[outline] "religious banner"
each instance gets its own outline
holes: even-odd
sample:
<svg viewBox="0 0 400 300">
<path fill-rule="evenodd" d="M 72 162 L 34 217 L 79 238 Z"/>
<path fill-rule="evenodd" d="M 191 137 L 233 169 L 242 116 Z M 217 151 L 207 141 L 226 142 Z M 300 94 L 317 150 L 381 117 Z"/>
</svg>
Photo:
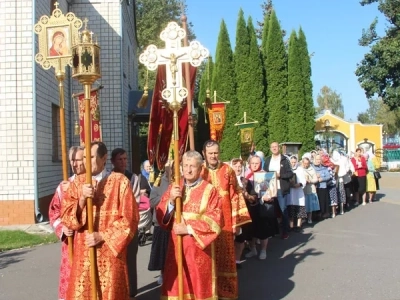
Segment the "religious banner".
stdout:
<svg viewBox="0 0 400 300">
<path fill-rule="evenodd" d="M 247 123 L 245 124 L 238 124 L 237 126 L 239 127 L 240 131 L 241 151 L 241 157 L 243 161 L 245 161 L 249 158 L 250 150 L 254 140 L 254 131 L 255 123 Z"/>
<path fill-rule="evenodd" d="M 173 112 L 168 108 L 168 104 L 162 97 L 162 91 L 165 87 L 166 77 L 166 69 L 165 65 L 159 65 L 157 72 L 156 82 L 154 90 L 151 107 L 150 119 L 148 139 L 148 158 L 151 165 L 153 165 L 156 161 L 158 169 L 163 169 L 168 159 L 173 129 Z M 179 127 L 179 155 L 182 156 L 186 149 L 188 134 L 188 112 L 186 102 L 184 100 L 178 113 Z M 197 68 L 192 66 L 191 65 L 189 70 L 190 74 L 192 97 L 194 96 L 194 88 Z M 183 79 L 185 75 L 185 70 L 183 70 L 183 75 Z"/>
<path fill-rule="evenodd" d="M 225 110 L 225 103 L 223 102 L 213 102 L 215 103 L 211 103 L 211 108 L 208 108 L 208 112 L 210 125 L 210 138 L 215 141 L 220 142 L 222 139 L 224 126 L 225 126 L 226 119 Z"/>
<path fill-rule="evenodd" d="M 91 91 L 90 96 L 90 113 L 91 117 L 89 121 L 91 125 L 91 132 L 92 142 L 97 141 L 101 141 L 102 139 L 101 127 L 100 118 L 100 108 L 98 94 L 98 89 Z M 78 105 L 79 121 L 80 143 L 83 146 L 85 143 L 85 137 L 84 126 L 85 122 L 84 113 L 85 106 L 84 101 L 84 93 L 75 96 L 77 97 Z"/>
</svg>

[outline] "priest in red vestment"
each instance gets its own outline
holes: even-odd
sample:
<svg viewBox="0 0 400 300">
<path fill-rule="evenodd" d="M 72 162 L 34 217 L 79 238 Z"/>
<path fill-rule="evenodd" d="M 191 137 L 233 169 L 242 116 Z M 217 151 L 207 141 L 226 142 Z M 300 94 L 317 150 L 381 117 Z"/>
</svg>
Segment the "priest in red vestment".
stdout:
<svg viewBox="0 0 400 300">
<path fill-rule="evenodd" d="M 66 227 L 61 221 L 61 201 L 62 193 L 60 184 L 57 188 L 49 207 L 49 221 L 56 235 L 61 241 L 61 258 L 59 282 L 59 300 L 64 300 L 66 295 L 70 273 L 70 266 L 67 236 L 72 236 L 74 232 Z M 69 181 L 72 182 L 76 176 L 85 173 L 85 169 L 83 163 L 83 147 L 74 146 L 69 149 L 69 157 L 70 165 L 74 175 L 69 178 Z"/>
<path fill-rule="evenodd" d="M 113 172 L 109 173 L 104 169 L 107 158 L 107 148 L 103 142 L 94 142 L 91 146 L 91 159 L 93 180 L 92 184 L 85 184 L 85 174 L 77 176 L 72 183 L 63 183 L 62 210 L 62 221 L 67 227 L 76 231 L 74 243 L 74 256 L 66 300 L 91 300 L 90 260 L 89 255 L 89 247 L 96 247 L 97 267 L 98 298 L 105 300 L 129 300 L 129 289 L 126 259 L 127 255 L 127 247 L 137 230 L 139 216 L 136 202 L 129 181 L 124 174 Z M 86 210 L 86 200 L 89 196 L 93 198 L 93 208 L 94 230 L 92 234 L 88 234 L 88 228 Z"/>
<path fill-rule="evenodd" d="M 222 225 L 221 202 L 216 189 L 200 177 L 202 166 L 202 156 L 197 151 L 189 151 L 184 154 L 182 159 L 183 179 L 180 185 L 174 184 L 170 186 L 158 205 L 156 213 L 159 224 L 166 229 L 172 231 L 167 253 L 163 276 L 162 294 L 161 299 L 178 299 L 179 294 L 178 287 L 178 276 L 176 252 L 177 235 L 182 235 L 183 263 L 183 276 L 184 280 L 183 289 L 183 299 L 210 300 L 218 300 L 217 287 L 217 273 L 215 263 L 215 247 L 214 242 L 221 230 Z M 174 215 L 175 199 L 182 196 L 182 222 L 178 224 L 175 220 Z"/>
<path fill-rule="evenodd" d="M 202 178 L 210 183 L 217 188 L 219 194 L 222 198 L 222 211 L 224 222 L 224 226 L 221 233 L 216 241 L 216 263 L 218 274 L 218 299 L 238 299 L 238 284 L 235 253 L 234 246 L 234 233 L 239 234 L 241 225 L 251 222 L 251 219 L 246 204 L 237 181 L 236 175 L 232 168 L 228 165 L 219 161 L 219 145 L 216 141 L 210 140 L 205 143 L 203 149 L 203 153 L 205 160 L 201 174 Z"/>
</svg>

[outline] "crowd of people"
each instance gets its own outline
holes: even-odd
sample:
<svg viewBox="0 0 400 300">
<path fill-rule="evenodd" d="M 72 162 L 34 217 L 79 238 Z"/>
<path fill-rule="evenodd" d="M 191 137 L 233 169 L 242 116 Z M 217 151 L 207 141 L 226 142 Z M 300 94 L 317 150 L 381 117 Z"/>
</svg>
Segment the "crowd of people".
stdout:
<svg viewBox="0 0 400 300">
<path fill-rule="evenodd" d="M 263 260 L 267 258 L 268 240 L 275 235 L 285 240 L 292 234 L 302 233 L 304 225 L 342 214 L 352 205 L 372 203 L 379 185 L 378 160 L 370 153 L 365 153 L 360 148 L 349 154 L 336 150 L 329 154 L 323 149 L 304 153 L 301 157 L 283 154 L 277 142 L 270 144 L 270 156 L 266 157 L 262 151 L 252 151 L 247 161 L 234 157 L 228 164 L 220 161 L 220 145 L 211 139 L 204 144 L 203 152 L 189 151 L 183 155 L 180 169 L 182 178 L 178 185 L 175 181 L 173 161 L 169 161 L 160 175 L 160 184 L 153 184 L 151 177 L 152 168 L 148 160 L 143 162 L 140 174 L 133 174 L 127 170 L 127 152 L 119 147 L 111 152 L 112 171 L 106 171 L 107 149 L 103 142 L 94 142 L 91 146 L 92 183 L 86 183 L 85 170 L 85 152 L 83 147 L 72 147 L 68 155 L 74 176 L 59 185 L 49 208 L 50 222 L 62 242 L 59 290 L 59 299 L 91 299 L 91 289 L 89 247 L 96 248 L 97 265 L 96 269 L 99 299 L 135 299 L 137 292 L 137 276 L 136 259 L 139 245 L 143 245 L 143 241 L 152 231 L 152 241 L 148 270 L 161 272 L 157 281 L 161 288 L 161 299 L 178 299 L 180 288 L 178 277 L 178 260 L 182 259 L 183 294 L 185 299 L 238 299 L 237 269 L 241 268 L 244 261 L 253 257 Z M 260 193 L 255 184 L 255 176 L 261 172 L 274 172 L 276 180 L 276 193 Z M 86 207 L 88 198 L 93 199 L 93 212 L 94 232 L 89 234 Z M 73 237 L 74 256 L 71 264 L 68 257 L 68 235 Z M 181 218 L 177 217 L 175 209 L 177 199 L 182 199 Z M 176 251 L 178 242 L 182 244 L 182 255 L 180 259 Z"/>
</svg>

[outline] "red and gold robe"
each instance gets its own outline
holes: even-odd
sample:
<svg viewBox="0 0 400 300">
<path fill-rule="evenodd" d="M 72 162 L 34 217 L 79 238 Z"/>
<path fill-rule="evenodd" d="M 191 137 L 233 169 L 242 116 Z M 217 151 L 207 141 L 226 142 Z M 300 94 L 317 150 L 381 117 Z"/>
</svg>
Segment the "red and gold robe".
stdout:
<svg viewBox="0 0 400 300">
<path fill-rule="evenodd" d="M 214 242 L 221 230 L 223 220 L 222 219 L 220 198 L 217 191 L 212 185 L 202 179 L 195 187 L 185 187 L 182 205 L 182 221 L 192 228 L 193 234 L 182 236 L 183 262 L 183 277 L 184 285 L 183 287 L 184 295 L 183 299 L 210 300 L 218 300 L 217 289 L 217 280 L 215 264 L 215 249 Z M 177 300 L 179 295 L 178 284 L 178 276 L 176 250 L 177 237 L 172 230 L 169 242 L 163 276 L 162 294 L 161 299 Z M 156 213 L 159 225 L 168 230 L 171 230 L 175 221 L 174 215 L 174 211 L 170 212 L 171 216 L 164 218 L 168 212 L 169 197 L 171 185 L 158 204 Z"/>
<path fill-rule="evenodd" d="M 61 221 L 61 198 L 62 196 L 61 185 L 59 185 L 56 190 L 49 207 L 49 218 L 50 224 L 53 228 L 54 232 L 61 242 L 61 262 L 60 266 L 59 287 L 59 299 L 65 299 L 70 273 L 71 266 L 69 261 L 68 240 L 66 236 L 63 233 L 62 229 L 63 225 Z M 68 179 L 71 183 L 75 177 L 74 175 Z"/>
<path fill-rule="evenodd" d="M 201 177 L 217 188 L 222 201 L 222 211 L 224 222 L 224 226 L 221 233 L 218 237 L 215 243 L 216 247 L 216 260 L 218 280 L 218 295 L 219 299 L 238 299 L 238 283 L 236 267 L 236 262 L 234 248 L 234 229 L 252 221 L 251 220 L 246 204 L 237 181 L 236 175 L 231 167 L 224 163 L 220 162 L 217 168 L 213 170 L 203 166 Z"/>
<path fill-rule="evenodd" d="M 98 294 L 98 299 L 117 300 L 129 300 L 129 290 L 126 259 L 127 246 L 137 230 L 139 216 L 136 202 L 133 195 L 129 180 L 122 174 L 113 172 L 97 183 L 97 187 L 93 201 L 94 231 L 100 233 L 103 238 L 104 242 L 96 246 Z M 91 299 L 90 261 L 89 256 L 89 249 L 85 243 L 85 236 L 88 230 L 86 208 L 78 220 L 77 215 L 78 198 L 82 195 L 82 186 L 85 182 L 86 174 L 77 176 L 63 196 L 62 203 L 62 221 L 67 227 L 77 231 L 75 235 L 74 246 L 74 254 L 66 300 L 82 300 Z"/>
</svg>

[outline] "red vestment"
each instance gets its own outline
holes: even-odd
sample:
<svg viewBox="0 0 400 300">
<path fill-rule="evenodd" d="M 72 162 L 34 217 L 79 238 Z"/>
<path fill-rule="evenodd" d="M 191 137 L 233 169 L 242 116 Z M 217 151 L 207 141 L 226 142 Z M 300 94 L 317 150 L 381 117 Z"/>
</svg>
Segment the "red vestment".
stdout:
<svg viewBox="0 0 400 300">
<path fill-rule="evenodd" d="M 238 299 L 238 285 L 234 247 L 234 235 L 233 231 L 236 227 L 240 227 L 244 224 L 251 222 L 251 219 L 246 204 L 237 181 L 236 174 L 230 166 L 221 162 L 215 170 L 210 169 L 203 165 L 201 177 L 216 187 L 222 200 L 222 211 L 224 223 L 222 230 L 215 243 L 216 247 L 216 264 L 218 273 L 218 295 L 219 299 Z"/>
<path fill-rule="evenodd" d="M 218 300 L 217 289 L 217 278 L 215 264 L 215 249 L 214 242 L 221 230 L 223 220 L 222 219 L 220 198 L 217 191 L 212 185 L 202 179 L 195 187 L 186 187 L 182 201 L 182 219 L 193 231 L 191 235 L 185 235 L 182 237 L 183 281 L 184 281 L 183 288 L 184 295 L 183 299 L 210 300 Z M 162 294 L 161 299 L 178 299 L 179 294 L 178 285 L 178 276 L 176 250 L 177 236 L 172 230 L 169 242 L 163 276 Z M 171 230 L 175 220 L 173 211 L 164 219 L 168 211 L 169 198 L 171 185 L 163 196 L 157 207 L 157 219 L 160 225 L 166 229 Z"/>
<path fill-rule="evenodd" d="M 129 300 L 129 289 L 126 259 L 127 253 L 127 246 L 137 230 L 139 216 L 137 207 L 129 181 L 123 174 L 113 172 L 98 182 L 93 202 L 94 232 L 99 232 L 105 241 L 96 246 L 98 295 L 98 299 L 109 300 Z M 86 208 L 77 219 L 78 200 L 82 194 L 82 186 L 85 182 L 86 175 L 82 174 L 76 177 L 62 197 L 62 221 L 67 227 L 77 231 L 75 235 L 74 246 L 74 254 L 66 300 L 91 300 L 90 260 L 89 255 L 89 249 L 85 243 L 85 236 L 88 230 Z"/>
<path fill-rule="evenodd" d="M 60 266 L 59 289 L 59 299 L 65 299 L 70 273 L 70 267 L 68 247 L 68 239 L 63 233 L 62 229 L 63 225 L 61 222 L 61 198 L 62 194 L 60 185 L 59 185 L 53 197 L 49 207 L 49 216 L 50 224 L 53 228 L 56 235 L 62 242 L 61 247 L 61 262 Z M 71 183 L 75 176 L 68 178 Z"/>
</svg>

